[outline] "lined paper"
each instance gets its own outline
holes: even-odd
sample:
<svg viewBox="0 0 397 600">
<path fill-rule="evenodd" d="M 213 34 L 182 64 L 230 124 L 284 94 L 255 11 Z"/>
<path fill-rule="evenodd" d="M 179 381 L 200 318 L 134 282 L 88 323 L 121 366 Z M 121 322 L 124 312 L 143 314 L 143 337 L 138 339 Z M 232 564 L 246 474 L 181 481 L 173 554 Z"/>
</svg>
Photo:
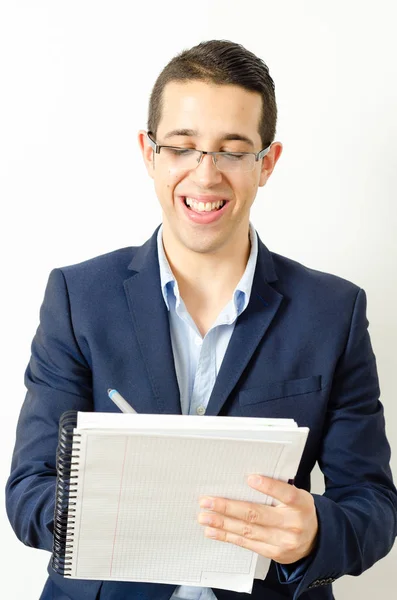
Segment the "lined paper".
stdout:
<svg viewBox="0 0 397 600">
<path fill-rule="evenodd" d="M 258 555 L 246 549 L 205 538 L 202 525 L 197 522 L 200 496 L 207 495 L 272 504 L 272 499 L 250 488 L 246 482 L 249 473 L 259 473 L 287 481 L 295 475 L 308 431 L 295 426 L 284 429 L 263 426 L 260 439 L 258 419 L 249 419 L 251 427 L 233 432 L 227 426 L 222 435 L 221 417 L 216 417 L 217 428 L 204 434 L 200 427 L 175 432 L 175 425 L 170 422 L 169 432 L 160 430 L 154 417 L 154 434 L 146 425 L 133 430 L 130 418 L 124 419 L 125 428 L 104 423 L 104 417 L 98 417 L 99 430 L 92 426 L 93 415 L 87 416 L 88 428 L 84 430 L 84 413 L 76 430 L 81 436 L 74 540 L 72 546 L 72 578 L 151 582 L 222 588 L 243 592 L 251 592 Z M 268 568 L 261 558 L 261 573 L 264 578 Z M 133 415 L 116 415 L 122 419 Z M 205 417 L 197 417 L 201 424 Z M 151 418 L 159 415 L 144 415 Z"/>
</svg>

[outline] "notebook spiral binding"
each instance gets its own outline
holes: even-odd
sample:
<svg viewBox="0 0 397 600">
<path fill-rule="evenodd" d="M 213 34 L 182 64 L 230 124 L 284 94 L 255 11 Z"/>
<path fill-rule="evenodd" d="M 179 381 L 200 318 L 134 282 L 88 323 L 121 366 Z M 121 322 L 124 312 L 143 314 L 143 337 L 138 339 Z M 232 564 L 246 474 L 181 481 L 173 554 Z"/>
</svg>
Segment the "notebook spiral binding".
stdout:
<svg viewBox="0 0 397 600">
<path fill-rule="evenodd" d="M 77 411 L 67 411 L 61 416 L 59 428 L 59 435 L 56 460 L 57 468 L 56 497 L 55 501 L 53 547 L 51 566 L 55 572 L 66 577 L 71 575 L 71 560 L 74 535 L 76 497 L 77 489 L 77 475 L 80 453 L 80 434 L 72 434 L 77 424 Z"/>
</svg>

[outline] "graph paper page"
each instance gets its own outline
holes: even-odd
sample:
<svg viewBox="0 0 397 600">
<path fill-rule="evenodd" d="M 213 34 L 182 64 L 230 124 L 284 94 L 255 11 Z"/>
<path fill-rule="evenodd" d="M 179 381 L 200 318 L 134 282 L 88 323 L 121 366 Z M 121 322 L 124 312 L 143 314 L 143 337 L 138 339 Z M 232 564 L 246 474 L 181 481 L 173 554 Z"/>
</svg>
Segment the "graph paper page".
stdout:
<svg viewBox="0 0 397 600">
<path fill-rule="evenodd" d="M 251 592 L 258 556 L 249 550 L 206 538 L 197 520 L 200 496 L 209 495 L 271 504 L 272 499 L 248 487 L 246 480 L 249 473 L 260 473 L 276 478 L 281 468 L 285 476 L 290 458 L 294 477 L 297 466 L 295 444 L 287 439 L 289 434 L 296 440 L 299 433 L 297 429 L 284 437 L 282 442 L 154 435 L 118 431 L 115 435 L 108 431 L 80 430 L 81 440 L 71 578 L 151 582 L 221 588 L 242 592 Z M 302 432 L 299 452 L 302 450 L 307 433 Z"/>
</svg>

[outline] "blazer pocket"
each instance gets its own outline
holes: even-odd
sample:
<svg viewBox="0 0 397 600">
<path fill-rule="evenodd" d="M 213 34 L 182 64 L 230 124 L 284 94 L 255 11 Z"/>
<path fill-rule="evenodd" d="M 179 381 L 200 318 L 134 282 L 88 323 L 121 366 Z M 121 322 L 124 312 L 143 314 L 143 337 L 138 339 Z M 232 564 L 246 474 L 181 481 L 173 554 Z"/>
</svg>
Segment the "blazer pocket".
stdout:
<svg viewBox="0 0 397 600">
<path fill-rule="evenodd" d="M 321 376 L 318 375 L 300 379 L 274 382 L 269 382 L 258 388 L 245 389 L 239 392 L 239 401 L 241 406 L 246 406 L 292 396 L 307 394 L 321 390 Z"/>
</svg>

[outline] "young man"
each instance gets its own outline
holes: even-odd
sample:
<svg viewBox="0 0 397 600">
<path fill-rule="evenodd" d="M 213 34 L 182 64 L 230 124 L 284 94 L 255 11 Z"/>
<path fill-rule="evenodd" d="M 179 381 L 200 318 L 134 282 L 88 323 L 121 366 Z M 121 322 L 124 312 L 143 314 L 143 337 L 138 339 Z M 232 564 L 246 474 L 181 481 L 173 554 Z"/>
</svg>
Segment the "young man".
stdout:
<svg viewBox="0 0 397 600">
<path fill-rule="evenodd" d="M 282 153 L 281 143 L 275 142 L 276 108 L 273 82 L 265 64 L 248 50 L 231 42 L 209 41 L 182 53 L 167 65 L 156 82 L 150 100 L 148 130 L 139 132 L 139 142 L 148 173 L 153 179 L 163 214 L 162 226 L 144 246 L 123 249 L 74 266 L 54 270 L 50 277 L 26 375 L 28 391 L 19 422 L 11 475 L 7 486 L 8 514 L 18 537 L 28 545 L 52 550 L 56 449 L 60 414 L 69 409 L 110 411 L 106 390 L 113 381 L 125 397 L 133 398 L 137 412 L 295 418 L 299 425 L 310 427 L 310 435 L 294 486 L 265 478 L 246 483 L 280 501 L 276 508 L 215 497 L 197 507 L 204 534 L 224 543 L 239 544 L 273 560 L 265 581 L 255 580 L 251 598 L 273 600 L 283 598 L 332 599 L 331 582 L 344 574 L 359 574 L 391 550 L 396 534 L 397 496 L 388 466 L 390 453 L 385 434 L 375 361 L 368 336 L 364 292 L 345 280 L 312 270 L 271 252 L 263 245 L 248 219 L 259 186 L 264 186 Z M 54 573 L 51 568 L 41 599 L 186 598 L 206 600 L 241 598 L 231 591 L 147 584 L 67 580 Z M 325 475 L 326 489 L 324 496 L 310 495 L 310 473 L 317 460 Z"/>
</svg>

